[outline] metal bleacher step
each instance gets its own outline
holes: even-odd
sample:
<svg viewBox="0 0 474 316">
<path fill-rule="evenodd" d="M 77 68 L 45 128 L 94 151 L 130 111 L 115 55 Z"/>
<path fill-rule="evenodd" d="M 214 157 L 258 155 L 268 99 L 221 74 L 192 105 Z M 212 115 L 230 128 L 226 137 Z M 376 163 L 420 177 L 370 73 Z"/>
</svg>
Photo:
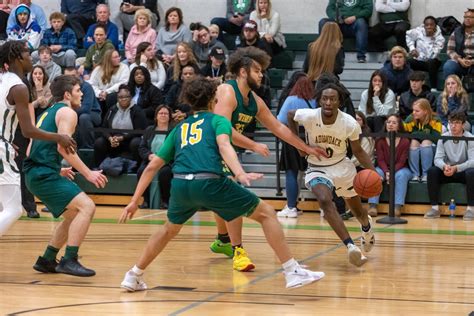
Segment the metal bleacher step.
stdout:
<svg viewBox="0 0 474 316">
<path fill-rule="evenodd" d="M 246 172 L 254 172 L 268 174 L 275 174 L 276 172 L 276 165 L 274 164 L 268 164 L 254 163 L 248 164 L 250 163 L 245 163 L 244 162 L 243 167 Z"/>
</svg>

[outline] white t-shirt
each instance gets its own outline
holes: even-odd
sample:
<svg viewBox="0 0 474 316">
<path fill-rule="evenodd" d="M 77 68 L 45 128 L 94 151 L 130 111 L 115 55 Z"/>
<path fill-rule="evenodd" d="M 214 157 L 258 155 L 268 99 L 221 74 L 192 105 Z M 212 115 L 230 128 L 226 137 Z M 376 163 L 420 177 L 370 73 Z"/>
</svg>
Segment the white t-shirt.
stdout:
<svg viewBox="0 0 474 316">
<path fill-rule="evenodd" d="M 321 108 L 316 109 L 301 109 L 297 110 L 295 115 L 294 120 L 304 127 L 306 131 L 306 142 L 311 146 L 318 146 L 324 148 L 329 157 L 319 160 L 311 154 L 308 158 L 308 162 L 315 165 L 324 166 L 332 165 L 340 161 L 346 157 L 347 149 L 347 140 L 352 141 L 358 140 L 361 133 L 361 127 L 353 117 L 339 110 L 336 120 L 333 125 L 323 125 Z"/>
</svg>

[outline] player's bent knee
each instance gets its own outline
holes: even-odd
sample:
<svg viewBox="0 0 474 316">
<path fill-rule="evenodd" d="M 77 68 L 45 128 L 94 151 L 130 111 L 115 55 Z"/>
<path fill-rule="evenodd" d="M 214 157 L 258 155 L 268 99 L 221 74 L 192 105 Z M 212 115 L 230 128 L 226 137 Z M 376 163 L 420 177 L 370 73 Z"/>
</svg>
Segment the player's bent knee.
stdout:
<svg viewBox="0 0 474 316">
<path fill-rule="evenodd" d="M 182 227 L 182 225 L 172 224 L 174 223 L 167 222 L 163 227 L 168 238 L 171 239 L 177 235 L 180 231 Z"/>
<path fill-rule="evenodd" d="M 272 206 L 271 207 L 268 203 L 261 201 L 260 202 L 255 209 L 250 218 L 260 222 L 268 218 L 275 217 L 276 217 L 275 211 Z"/>
</svg>

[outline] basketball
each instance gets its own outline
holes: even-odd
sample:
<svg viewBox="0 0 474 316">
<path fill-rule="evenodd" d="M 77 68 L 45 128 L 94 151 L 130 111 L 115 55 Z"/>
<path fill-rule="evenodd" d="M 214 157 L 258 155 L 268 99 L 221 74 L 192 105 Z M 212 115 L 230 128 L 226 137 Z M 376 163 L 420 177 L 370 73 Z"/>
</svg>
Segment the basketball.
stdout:
<svg viewBox="0 0 474 316">
<path fill-rule="evenodd" d="M 376 172 L 369 169 L 365 169 L 359 172 L 358 172 L 354 179 L 353 184 L 354 189 L 360 197 L 368 198 L 380 195 L 382 191 L 382 183 L 380 175 Z"/>
</svg>

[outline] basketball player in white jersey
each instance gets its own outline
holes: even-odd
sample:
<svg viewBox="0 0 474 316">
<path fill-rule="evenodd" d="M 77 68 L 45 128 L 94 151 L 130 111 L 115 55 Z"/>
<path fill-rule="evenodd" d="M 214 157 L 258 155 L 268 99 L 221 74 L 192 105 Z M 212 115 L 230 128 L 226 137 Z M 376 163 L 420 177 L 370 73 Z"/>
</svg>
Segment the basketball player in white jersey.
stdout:
<svg viewBox="0 0 474 316">
<path fill-rule="evenodd" d="M 306 133 L 306 140 L 309 146 L 318 146 L 326 149 L 327 157 L 320 160 L 309 154 L 308 159 L 308 168 L 306 172 L 305 181 L 307 188 L 313 192 L 318 200 L 321 208 L 324 212 L 324 217 L 338 236 L 347 247 L 350 262 L 358 267 L 362 265 L 368 260 L 354 243 L 338 213 L 332 197 L 332 191 L 334 187 L 337 195 L 345 198 L 350 208 L 362 226 L 362 234 L 361 245 L 364 252 L 368 252 L 373 248 L 375 240 L 372 228 L 372 220 L 366 211 L 362 206 L 360 198 L 353 188 L 353 180 L 356 174 L 356 169 L 353 163 L 346 156 L 349 142 L 353 153 L 365 168 L 375 170 L 370 158 L 360 145 L 359 138 L 361 128 L 354 118 L 338 109 L 342 98 L 342 94 L 339 87 L 335 84 L 329 83 L 317 92 L 316 98 L 320 107 L 316 109 L 302 109 L 288 112 L 288 124 L 293 133 L 298 134 L 298 124 L 304 126 Z"/>
<path fill-rule="evenodd" d="M 20 41 L 10 41 L 0 46 L 0 238 L 22 214 L 22 210 L 20 186 L 20 174 L 14 160 L 15 156 L 15 149 L 12 144 L 18 122 L 25 137 L 57 142 L 69 152 L 75 152 L 76 144 L 72 138 L 66 135 L 44 132 L 34 126 L 28 103 L 29 99 L 29 90 L 22 80 L 32 69 L 32 63 L 29 51 L 24 42 Z"/>
</svg>

